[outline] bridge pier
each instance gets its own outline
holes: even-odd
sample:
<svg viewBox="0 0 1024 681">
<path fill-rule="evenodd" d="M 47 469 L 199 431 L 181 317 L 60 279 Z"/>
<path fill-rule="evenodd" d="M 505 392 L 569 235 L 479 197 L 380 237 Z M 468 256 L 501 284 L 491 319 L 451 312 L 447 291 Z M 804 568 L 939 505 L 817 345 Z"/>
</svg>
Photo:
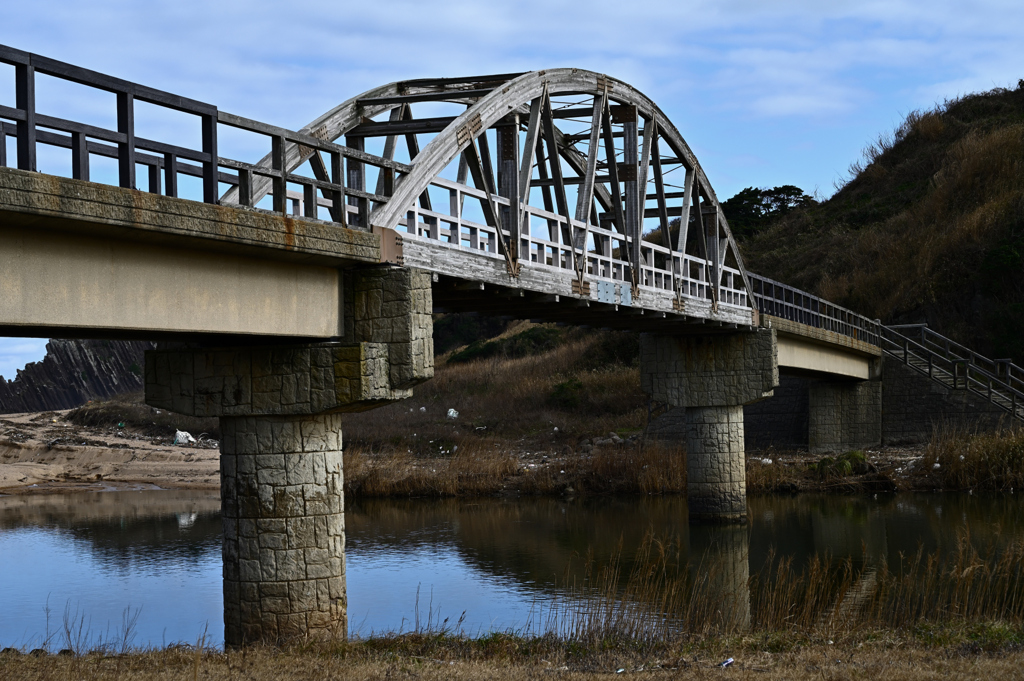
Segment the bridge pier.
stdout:
<svg viewBox="0 0 1024 681">
<path fill-rule="evenodd" d="M 345 639 L 347 628 L 345 575 L 342 446 L 340 414 L 263 417 L 221 417 L 221 493 L 224 534 L 223 559 L 225 640 L 229 645 L 255 641 L 274 642 L 305 638 Z"/>
<path fill-rule="evenodd" d="M 840 452 L 880 445 L 882 438 L 882 382 L 879 375 L 872 380 L 857 381 L 820 379 L 811 381 L 808 387 L 808 449 L 813 453 Z M 880 369 L 872 373 L 880 374 Z"/>
<path fill-rule="evenodd" d="M 687 498 L 690 515 L 694 520 L 742 520 L 746 515 L 745 461 L 743 406 L 718 406 L 687 407 L 685 411 L 686 419 L 687 475 Z"/>
<path fill-rule="evenodd" d="M 194 416 L 219 417 L 221 428 L 221 494 L 223 525 L 225 644 L 230 647 L 261 642 L 275 644 L 312 638 L 345 638 L 347 626 L 345 576 L 341 412 L 363 411 L 411 396 L 411 388 L 433 376 L 433 362 L 430 275 L 418 270 L 382 267 L 343 273 L 346 337 L 343 342 L 231 347 L 185 347 L 161 349 L 146 353 L 146 402 L 153 406 Z"/>
<path fill-rule="evenodd" d="M 671 336 L 641 334 L 641 386 L 654 400 L 685 408 L 687 457 L 687 495 L 691 523 L 708 522 L 729 523 L 746 522 L 746 505 L 743 406 L 770 396 L 779 382 L 775 330 L 759 329 L 754 332 L 701 336 Z"/>
</svg>

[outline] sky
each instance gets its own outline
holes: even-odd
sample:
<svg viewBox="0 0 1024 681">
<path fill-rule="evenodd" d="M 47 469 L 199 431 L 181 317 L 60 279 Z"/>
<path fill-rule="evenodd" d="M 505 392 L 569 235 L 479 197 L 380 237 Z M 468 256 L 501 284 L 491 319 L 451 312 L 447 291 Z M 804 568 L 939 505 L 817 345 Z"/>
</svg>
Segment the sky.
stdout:
<svg viewBox="0 0 1024 681">
<path fill-rule="evenodd" d="M 374 86 L 402 79 L 514 72 L 570 66 L 608 74 L 636 86 L 660 106 L 694 150 L 718 196 L 724 200 L 746 187 L 793 184 L 820 198 L 830 197 L 867 144 L 895 127 L 907 113 L 968 93 L 1015 85 L 1024 75 L 1024 3 L 1010 1 L 806 0 L 649 0 L 645 2 L 526 0 L 491 3 L 462 0 L 435 1 L 217 0 L 37 0 L 6 3 L 0 25 L 0 43 L 217 105 L 221 110 L 296 130 L 344 100 Z M 0 339 L 0 375 L 14 377 L 15 369 L 42 357 L 42 343 Z M 11 74 L 0 70 L 0 104 L 10 104 Z M 87 114 L 95 102 L 74 100 Z"/>
</svg>

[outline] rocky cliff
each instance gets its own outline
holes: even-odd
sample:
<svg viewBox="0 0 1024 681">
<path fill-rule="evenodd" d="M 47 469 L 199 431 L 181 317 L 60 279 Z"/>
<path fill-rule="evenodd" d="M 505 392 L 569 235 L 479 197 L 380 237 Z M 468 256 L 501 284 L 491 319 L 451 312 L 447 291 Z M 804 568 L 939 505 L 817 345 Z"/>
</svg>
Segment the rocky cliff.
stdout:
<svg viewBox="0 0 1024 681">
<path fill-rule="evenodd" d="M 28 364 L 13 381 L 0 380 L 0 413 L 14 413 L 63 409 L 77 407 L 92 399 L 109 397 L 116 394 L 141 390 L 145 350 L 154 348 L 154 343 L 138 341 L 65 340 L 51 339 L 47 346 L 47 353 L 42 361 Z"/>
</svg>

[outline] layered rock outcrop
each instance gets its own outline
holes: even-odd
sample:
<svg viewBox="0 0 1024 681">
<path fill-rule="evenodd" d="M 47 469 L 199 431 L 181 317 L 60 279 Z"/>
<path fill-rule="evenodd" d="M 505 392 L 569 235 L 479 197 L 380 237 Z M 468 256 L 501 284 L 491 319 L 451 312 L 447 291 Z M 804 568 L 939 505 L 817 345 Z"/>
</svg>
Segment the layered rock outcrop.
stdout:
<svg viewBox="0 0 1024 681">
<path fill-rule="evenodd" d="M 68 340 L 51 339 L 47 345 L 47 354 L 43 360 L 29 364 L 12 380 L 0 380 L 0 413 L 18 413 L 72 408 L 79 406 L 92 399 L 103 398 L 122 393 L 143 390 L 144 351 L 155 348 L 155 343 L 143 341 Z"/>
</svg>

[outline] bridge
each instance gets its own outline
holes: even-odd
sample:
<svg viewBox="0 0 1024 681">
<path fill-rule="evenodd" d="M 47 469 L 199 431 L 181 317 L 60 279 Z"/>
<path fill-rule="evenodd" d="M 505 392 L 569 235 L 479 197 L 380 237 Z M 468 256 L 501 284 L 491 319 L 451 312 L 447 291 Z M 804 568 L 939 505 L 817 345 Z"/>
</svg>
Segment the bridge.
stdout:
<svg viewBox="0 0 1024 681">
<path fill-rule="evenodd" d="M 771 396 L 783 371 L 816 377 L 809 427 L 812 448 L 825 450 L 877 444 L 881 438 L 881 362 L 884 352 L 934 380 L 971 390 L 1018 417 L 1024 373 L 1010 362 L 992 363 L 920 332 L 920 340 L 804 292 L 747 271 L 712 186 L 680 132 L 652 101 L 623 81 L 579 69 L 396 82 L 362 93 L 296 131 L 229 114 L 213 106 L 0 45 L 0 62 L 14 68 L 14 106 L 0 106 L 0 335 L 153 339 L 167 342 L 146 357 L 146 402 L 180 413 L 220 417 L 226 641 L 229 645 L 345 631 L 344 538 L 340 412 L 365 410 L 403 398 L 433 375 L 432 313 L 465 311 L 641 332 L 641 380 L 646 392 L 683 413 L 690 520 L 741 521 L 745 518 L 744 407 Z M 37 110 L 35 90 L 41 78 L 55 78 L 110 95 L 115 126 L 107 128 Z M 137 136 L 136 113 L 146 107 L 173 112 L 187 121 L 190 143 Z M 258 141 L 260 150 L 246 161 L 222 157 L 218 137 L 240 133 Z"/>
</svg>

